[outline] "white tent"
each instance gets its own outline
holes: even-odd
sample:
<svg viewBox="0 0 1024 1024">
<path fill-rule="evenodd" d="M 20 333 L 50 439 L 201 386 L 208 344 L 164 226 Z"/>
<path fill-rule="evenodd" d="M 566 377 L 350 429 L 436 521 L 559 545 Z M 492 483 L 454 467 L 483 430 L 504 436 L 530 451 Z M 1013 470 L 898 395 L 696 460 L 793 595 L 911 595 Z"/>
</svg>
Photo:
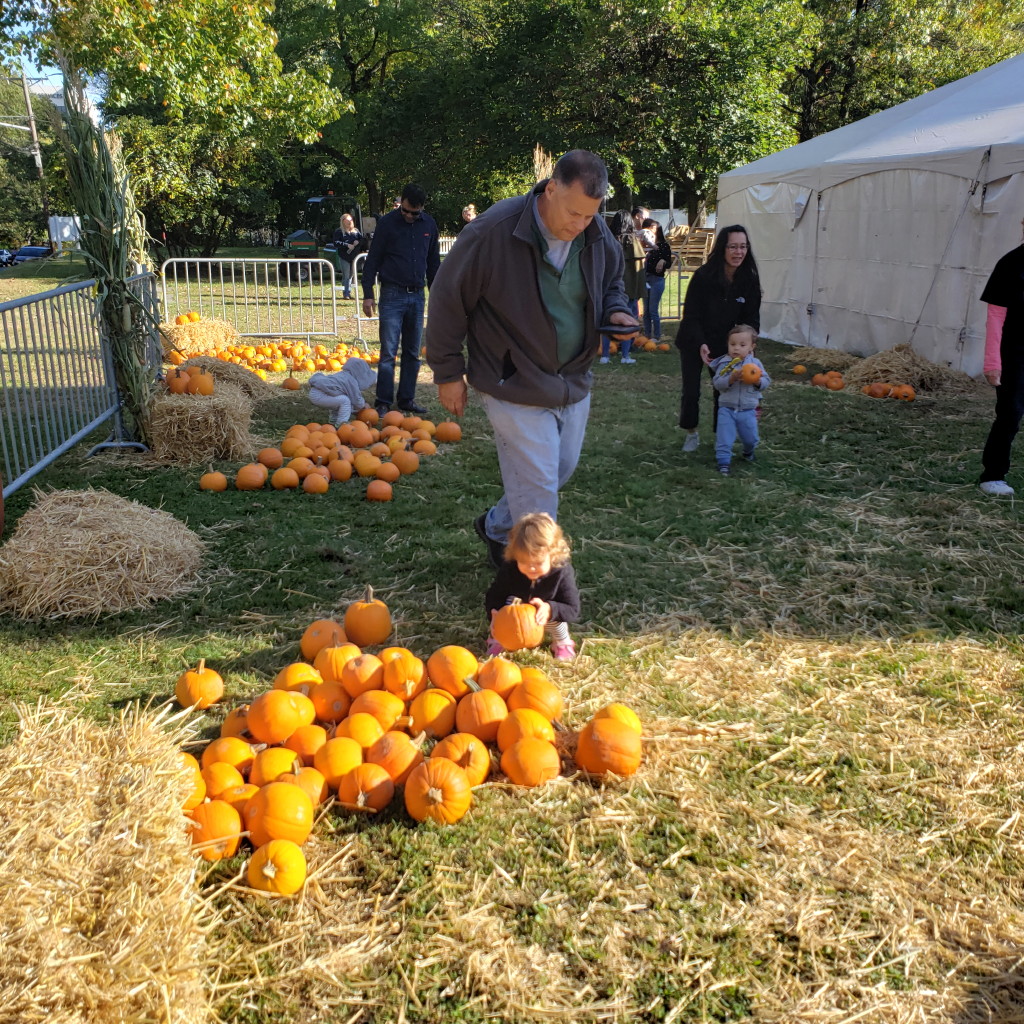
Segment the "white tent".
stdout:
<svg viewBox="0 0 1024 1024">
<path fill-rule="evenodd" d="M 870 355 L 909 340 L 925 358 L 977 375 L 982 367 L 985 307 L 978 297 L 997 258 L 1021 242 L 1021 221 L 1024 216 L 1024 55 L 1020 55 L 885 111 L 728 172 L 719 178 L 718 224 L 745 224 L 763 277 L 762 333 L 770 338 Z"/>
</svg>

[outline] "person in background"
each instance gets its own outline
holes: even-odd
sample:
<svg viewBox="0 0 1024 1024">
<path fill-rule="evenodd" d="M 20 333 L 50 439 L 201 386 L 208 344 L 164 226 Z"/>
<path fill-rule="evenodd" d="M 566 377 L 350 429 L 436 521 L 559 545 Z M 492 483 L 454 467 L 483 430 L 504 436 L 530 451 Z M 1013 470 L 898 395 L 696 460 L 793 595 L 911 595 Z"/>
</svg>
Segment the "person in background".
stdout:
<svg viewBox="0 0 1024 1024">
<path fill-rule="evenodd" d="M 623 249 L 598 213 L 608 189 L 607 168 L 597 155 L 575 149 L 560 157 L 550 178 L 539 182 L 526 195 L 500 201 L 482 213 L 445 258 L 434 284 L 426 333 L 427 360 L 433 372 L 441 405 L 456 417 L 465 413 L 470 383 L 491 420 L 504 492 L 496 504 L 474 519 L 474 529 L 486 545 L 488 560 L 500 569 L 510 529 L 524 514 L 540 511 L 558 519 L 559 492 L 576 469 L 586 430 L 600 326 L 614 324 L 636 329 L 622 285 Z"/>
<path fill-rule="evenodd" d="M 674 258 L 660 223 L 648 217 L 644 222 L 643 229 L 653 237 L 653 244 L 647 251 L 645 259 L 645 274 L 647 291 L 644 303 L 644 335 L 655 341 L 661 341 L 661 329 L 660 304 L 666 285 L 666 274 L 673 264 Z"/>
<path fill-rule="evenodd" d="M 624 264 L 623 285 L 626 295 L 630 302 L 630 311 L 634 318 L 639 318 L 639 299 L 644 296 L 646 289 L 646 282 L 644 274 L 644 251 L 636 236 L 633 219 L 629 212 L 622 210 L 615 213 L 610 226 L 611 233 L 618 239 L 623 251 Z M 620 339 L 621 363 L 627 365 L 635 364 L 635 360 L 630 357 L 630 353 L 633 339 L 631 335 Z M 610 360 L 610 336 L 604 333 L 601 340 L 601 352 L 600 363 L 607 364 Z"/>
<path fill-rule="evenodd" d="M 485 606 L 492 620 L 497 610 L 516 599 L 536 607 L 536 622 L 542 626 L 551 642 L 551 654 L 556 661 L 571 661 L 576 655 L 576 647 L 569 633 L 568 624 L 579 620 L 580 612 L 580 596 L 570 558 L 570 546 L 560 526 L 546 513 L 531 513 L 520 518 L 510 530 L 503 563 L 486 594 Z M 486 647 L 488 655 L 504 654 L 504 648 L 489 634 Z"/>
<path fill-rule="evenodd" d="M 464 224 L 463 226 L 472 222 L 477 217 L 477 211 L 475 205 L 471 203 L 464 207 L 461 214 Z"/>
<path fill-rule="evenodd" d="M 424 285 L 431 286 L 440 264 L 438 227 L 432 217 L 424 212 L 426 194 L 420 186 L 410 183 L 402 192 L 398 208 L 383 216 L 375 229 L 363 270 L 363 312 L 366 317 L 375 316 L 374 285 L 380 277 L 380 351 L 375 408 L 382 416 L 395 404 L 404 412 L 424 415 L 428 411 L 414 401 L 420 362 L 420 348 L 425 300 Z M 396 403 L 395 384 L 395 366 L 400 344 L 401 348 L 400 376 Z"/>
<path fill-rule="evenodd" d="M 683 314 L 675 341 L 681 357 L 682 387 L 680 425 L 687 433 L 683 446 L 683 452 L 695 452 L 699 446 L 699 398 L 703 366 L 701 351 L 706 345 L 711 360 L 725 354 L 728 331 L 737 324 L 747 324 L 758 332 L 760 325 L 761 290 L 758 270 L 746 229 L 741 225 L 730 225 L 719 230 L 708 261 L 696 270 L 688 285 Z M 715 422 L 717 422 L 718 395 L 715 391 Z"/>
<path fill-rule="evenodd" d="M 741 440 L 743 459 L 754 462 L 754 451 L 759 442 L 758 418 L 757 414 L 762 393 L 770 385 L 770 379 L 755 354 L 757 333 L 750 325 L 735 325 L 728 334 L 726 354 L 711 360 L 706 345 L 702 346 L 701 358 L 709 367 L 716 392 L 721 396 L 718 412 L 718 424 L 716 440 L 716 461 L 720 474 L 728 476 L 730 472 L 733 447 L 738 435 Z"/>
<path fill-rule="evenodd" d="M 995 416 L 982 455 L 982 472 L 979 483 L 980 488 L 986 495 L 1012 497 L 1015 491 L 1005 480 L 1010 466 L 1011 447 L 1024 415 L 1024 243 L 1007 253 L 997 261 L 981 295 L 981 301 L 988 303 L 985 352 L 983 367 L 985 378 L 996 390 Z"/>
<path fill-rule="evenodd" d="M 353 262 L 363 240 L 363 236 L 355 227 L 354 219 L 348 212 L 341 216 L 338 229 L 334 232 L 333 243 L 340 261 L 342 280 L 343 296 L 346 300 L 351 298 L 351 285 L 353 273 Z"/>
</svg>

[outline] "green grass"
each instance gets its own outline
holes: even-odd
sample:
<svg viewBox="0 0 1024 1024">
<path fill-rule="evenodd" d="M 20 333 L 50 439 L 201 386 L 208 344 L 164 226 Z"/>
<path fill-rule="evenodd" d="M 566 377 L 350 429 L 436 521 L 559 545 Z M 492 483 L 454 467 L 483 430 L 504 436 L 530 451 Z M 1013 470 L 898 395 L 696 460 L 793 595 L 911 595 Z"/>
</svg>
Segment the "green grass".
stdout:
<svg viewBox="0 0 1024 1024">
<path fill-rule="evenodd" d="M 989 396 L 932 397 L 907 404 L 815 389 L 790 375 L 783 347 L 766 342 L 759 351 L 776 382 L 765 396 L 758 460 L 723 480 L 714 470 L 709 401 L 702 403 L 702 450 L 681 454 L 676 354 L 643 354 L 635 367 L 596 366 L 592 417 L 580 468 L 563 493 L 560 517 L 572 540 L 584 605 L 579 662 L 557 670 L 543 651 L 518 657 L 551 670 L 566 696 L 571 727 L 613 698 L 634 705 L 646 724 L 647 761 L 635 781 L 598 786 L 576 778 L 533 793 L 485 786 L 468 816 L 454 828 L 414 827 L 398 804 L 374 821 L 330 811 L 309 846 L 313 866 L 344 847 L 345 859 L 320 882 L 326 898 L 274 906 L 227 894 L 217 899 L 230 923 L 210 937 L 230 980 L 247 986 L 219 1001 L 226 1019 L 284 1022 L 316 1004 L 330 1020 L 348 1020 L 360 1005 L 373 1021 L 624 1020 L 692 1022 L 762 1020 L 977 1021 L 987 999 L 1000 1000 L 1007 1020 L 1024 1005 L 1014 974 L 1024 850 L 1013 818 L 1023 791 L 1019 568 L 1023 554 L 1017 505 L 983 498 L 973 484 L 992 409 Z M 134 700 L 165 700 L 180 669 L 203 656 L 226 676 L 229 703 L 258 693 L 298 651 L 298 635 L 313 617 L 338 614 L 371 583 L 394 612 L 396 641 L 423 655 L 452 642 L 483 652 L 482 595 L 491 577 L 471 521 L 501 493 L 494 449 L 477 403 L 463 421 L 464 438 L 397 485 L 394 503 L 369 504 L 353 481 L 320 498 L 287 492 L 200 494 L 196 471 L 154 466 L 130 455 L 85 459 L 82 445 L 41 476 L 40 487 L 100 487 L 173 512 L 209 541 L 205 585 L 176 601 L 91 623 L 5 621 L 0 628 L 0 726 L 8 739 L 16 726 L 14 704 L 74 691 L 86 713 L 101 719 Z M 271 439 L 317 415 L 301 394 L 276 397 L 258 408 L 258 432 Z M 8 535 L 33 499 L 27 487 L 7 502 Z M 242 856 L 210 873 L 209 886 L 229 878 Z M 210 712 L 204 732 L 214 734 L 220 714 Z M 420 394 L 438 412 L 426 379 Z"/>
</svg>

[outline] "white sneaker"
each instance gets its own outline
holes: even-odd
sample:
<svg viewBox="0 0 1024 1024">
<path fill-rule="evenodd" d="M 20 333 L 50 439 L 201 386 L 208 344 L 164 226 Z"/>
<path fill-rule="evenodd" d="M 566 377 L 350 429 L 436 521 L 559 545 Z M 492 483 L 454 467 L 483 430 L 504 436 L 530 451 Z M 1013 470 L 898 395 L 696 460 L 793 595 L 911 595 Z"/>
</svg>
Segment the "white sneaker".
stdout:
<svg viewBox="0 0 1024 1024">
<path fill-rule="evenodd" d="M 1004 480 L 991 480 L 980 483 L 979 487 L 984 494 L 992 496 L 1013 496 L 1015 492 Z"/>
<path fill-rule="evenodd" d="M 610 361 L 609 357 L 605 356 L 601 356 L 599 360 L 599 363 L 604 364 L 608 364 Z"/>
<path fill-rule="evenodd" d="M 683 452 L 695 452 L 699 447 L 699 433 L 695 431 L 687 434 L 682 447 Z"/>
<path fill-rule="evenodd" d="M 633 359 L 625 356 L 620 359 L 621 364 L 628 365 L 636 364 L 634 363 L 637 362 Z"/>
</svg>

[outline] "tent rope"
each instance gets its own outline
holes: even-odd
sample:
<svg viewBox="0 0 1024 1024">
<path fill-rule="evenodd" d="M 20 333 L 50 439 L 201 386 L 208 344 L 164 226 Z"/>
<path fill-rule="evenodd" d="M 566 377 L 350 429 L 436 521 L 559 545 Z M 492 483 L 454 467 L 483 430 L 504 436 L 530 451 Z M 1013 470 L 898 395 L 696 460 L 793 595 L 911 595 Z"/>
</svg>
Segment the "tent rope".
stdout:
<svg viewBox="0 0 1024 1024">
<path fill-rule="evenodd" d="M 976 174 L 965 197 L 963 204 L 950 231 L 945 248 L 937 265 L 927 293 L 917 317 L 912 327 L 907 343 L 912 349 L 916 333 L 936 285 L 939 272 L 945 265 L 947 255 L 958 230 L 960 222 L 978 188 L 981 184 L 984 170 L 991 157 L 991 147 L 987 147 L 983 154 Z"/>
</svg>

